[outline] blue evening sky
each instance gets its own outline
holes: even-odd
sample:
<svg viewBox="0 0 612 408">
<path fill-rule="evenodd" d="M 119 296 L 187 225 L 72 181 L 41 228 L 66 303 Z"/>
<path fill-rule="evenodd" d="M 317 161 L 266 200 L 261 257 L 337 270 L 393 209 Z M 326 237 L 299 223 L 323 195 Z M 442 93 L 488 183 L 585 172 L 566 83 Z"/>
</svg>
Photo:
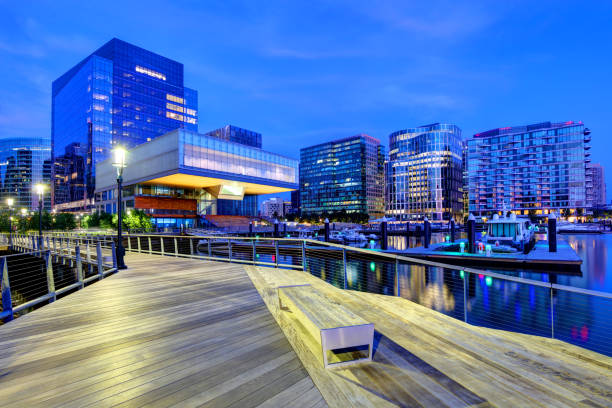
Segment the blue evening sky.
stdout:
<svg viewBox="0 0 612 408">
<path fill-rule="evenodd" d="M 478 2 L 438 1 L 244 1 L 85 1 L 0 1 L 0 137 L 50 134 L 52 81 L 109 39 L 116 37 L 184 63 L 186 85 L 199 90 L 199 127 L 202 132 L 230 123 L 263 133 L 264 149 L 298 158 L 300 147 L 365 132 L 388 144 L 389 132 L 439 121 L 457 124 L 466 136 L 493 128 L 547 121 L 582 120 L 592 131 L 592 159 L 609 168 L 606 177 L 612 190 L 612 103 L 612 1 L 500 1 Z"/>
</svg>

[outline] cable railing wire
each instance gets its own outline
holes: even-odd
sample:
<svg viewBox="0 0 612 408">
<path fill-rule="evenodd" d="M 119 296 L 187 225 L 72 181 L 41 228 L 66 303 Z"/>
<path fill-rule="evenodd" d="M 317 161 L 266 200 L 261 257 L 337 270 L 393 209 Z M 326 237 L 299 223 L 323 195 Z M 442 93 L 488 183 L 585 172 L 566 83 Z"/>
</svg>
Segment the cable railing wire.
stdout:
<svg viewBox="0 0 612 408">
<path fill-rule="evenodd" d="M 511 331 L 555 338 L 612 356 L 612 323 L 604 318 L 612 313 L 612 294 L 582 289 L 471 268 L 465 268 L 371 250 L 306 239 L 226 236 L 221 235 L 201 236 L 137 234 L 124 236 L 122 244 L 128 251 L 169 256 L 187 257 L 303 270 L 339 288 L 402 297 L 470 324 Z M 108 258 L 117 242 L 116 237 L 102 235 L 78 237 L 66 235 L 50 237 L 64 256 L 71 256 L 70 247 L 79 244 L 91 248 L 99 244 L 102 248 L 102 256 Z M 87 276 L 97 273 L 97 254 L 89 254 L 90 262 L 82 271 Z M 20 237 L 20 242 L 33 246 L 31 237 Z M 67 272 L 63 282 L 69 283 L 71 274 Z M 604 311 L 597 314 L 593 310 Z"/>
</svg>

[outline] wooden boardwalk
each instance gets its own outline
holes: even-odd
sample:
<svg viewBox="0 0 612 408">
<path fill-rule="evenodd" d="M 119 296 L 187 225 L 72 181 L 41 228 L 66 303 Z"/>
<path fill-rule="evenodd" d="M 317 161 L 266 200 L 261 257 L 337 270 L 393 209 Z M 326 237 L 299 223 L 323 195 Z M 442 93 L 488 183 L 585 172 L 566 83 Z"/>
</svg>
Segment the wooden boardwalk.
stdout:
<svg viewBox="0 0 612 408">
<path fill-rule="evenodd" d="M 129 254 L 126 261 L 130 268 L 0 327 L 0 407 L 171 406 L 239 407 L 268 406 L 322 407 L 327 405 L 264 303 L 241 265 L 138 254 Z"/>
<path fill-rule="evenodd" d="M 338 289 L 319 279 L 304 272 L 247 266 L 247 271 L 329 406 L 391 407 L 396 406 L 441 407 L 612 407 L 612 358 L 556 340 L 472 326 L 402 298 Z M 329 370 L 322 368 L 320 353 L 313 353 L 313 343 L 292 313 L 279 309 L 276 287 L 289 284 L 310 284 L 330 301 L 338 303 L 367 321 L 374 323 L 376 328 L 373 362 Z"/>
</svg>

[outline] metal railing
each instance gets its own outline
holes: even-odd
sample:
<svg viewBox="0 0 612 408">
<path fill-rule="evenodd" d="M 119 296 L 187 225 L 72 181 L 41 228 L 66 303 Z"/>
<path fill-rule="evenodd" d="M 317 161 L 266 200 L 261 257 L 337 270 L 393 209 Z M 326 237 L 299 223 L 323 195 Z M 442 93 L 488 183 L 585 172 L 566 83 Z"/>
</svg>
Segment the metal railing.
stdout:
<svg viewBox="0 0 612 408">
<path fill-rule="evenodd" d="M 1 296 L 0 321 L 8 321 L 34 307 L 44 303 L 50 303 L 68 292 L 81 289 L 91 282 L 99 280 L 116 271 L 116 260 L 114 256 L 114 242 L 106 237 L 100 239 L 68 238 L 59 238 L 46 236 L 41 239 L 35 235 L 14 234 L 9 237 L 5 235 L 0 236 L 0 242 L 7 244 L 12 251 L 17 253 L 0 257 L 0 290 Z"/>
<path fill-rule="evenodd" d="M 542 275 L 542 280 L 529 279 L 483 270 L 456 266 L 393 254 L 307 239 L 222 236 L 146 235 L 133 234 L 123 237 L 123 246 L 130 252 L 296 269 L 305 271 L 339 288 L 402 297 L 471 324 L 505 330 L 556 338 L 612 356 L 612 294 L 557 284 L 549 280 L 547 275 Z M 98 236 L 90 239 L 100 241 L 103 248 L 113 250 L 117 238 Z M 64 236 L 60 239 L 65 247 L 75 246 L 89 238 Z"/>
</svg>

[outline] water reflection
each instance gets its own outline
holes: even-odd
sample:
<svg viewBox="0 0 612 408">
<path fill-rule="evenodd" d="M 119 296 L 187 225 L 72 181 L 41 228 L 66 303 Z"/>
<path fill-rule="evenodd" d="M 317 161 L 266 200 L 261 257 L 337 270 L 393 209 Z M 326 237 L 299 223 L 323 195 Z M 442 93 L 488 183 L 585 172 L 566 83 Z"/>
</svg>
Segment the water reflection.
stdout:
<svg viewBox="0 0 612 408">
<path fill-rule="evenodd" d="M 345 277 L 342 259 L 309 259 L 308 271 L 338 287 L 380 294 L 400 296 L 427 307 L 462 320 L 466 318 L 469 323 L 493 328 L 551 337 L 554 329 L 554 337 L 612 356 L 612 344 L 609 337 L 612 330 L 612 323 L 609 317 L 612 310 L 612 299 L 597 298 L 577 293 L 559 290 L 553 291 L 552 304 L 550 288 L 519 283 L 466 272 L 456 269 L 449 269 L 415 264 L 401 263 L 396 267 L 393 262 L 383 262 L 376 258 L 363 256 L 363 259 L 348 260 Z M 612 272 L 608 272 L 607 249 L 612 242 L 612 235 L 565 236 L 569 243 L 583 259 L 582 276 L 557 275 L 527 270 L 506 271 L 498 270 L 492 271 L 539 281 L 602 291 L 612 292 Z M 398 249 L 420 244 L 420 238 L 389 237 L 392 247 Z M 432 243 L 443 240 L 444 234 L 433 234 Z M 464 287 L 466 301 L 464 306 Z"/>
</svg>

